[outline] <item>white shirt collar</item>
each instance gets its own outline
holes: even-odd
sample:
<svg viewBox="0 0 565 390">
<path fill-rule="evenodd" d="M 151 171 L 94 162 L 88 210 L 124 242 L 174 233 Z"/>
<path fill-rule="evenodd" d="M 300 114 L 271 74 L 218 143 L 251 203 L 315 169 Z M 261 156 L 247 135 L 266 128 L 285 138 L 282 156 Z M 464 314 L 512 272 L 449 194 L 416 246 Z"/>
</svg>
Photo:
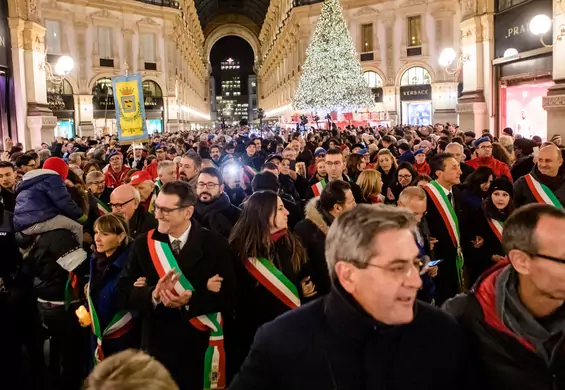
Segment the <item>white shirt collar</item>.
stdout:
<svg viewBox="0 0 565 390">
<path fill-rule="evenodd" d="M 447 195 L 453 191 L 447 189 L 440 184 L 439 185 L 439 181 L 438 184 L 442 189 L 444 191 L 445 195 Z"/>
<path fill-rule="evenodd" d="M 191 229 L 192 224 L 190 224 L 188 228 L 183 233 L 180 237 L 174 237 L 170 235 L 168 235 L 169 241 L 171 244 L 174 240 L 178 240 L 177 239 L 181 241 L 180 245 L 180 249 L 182 249 L 186 243 L 188 239 L 189 234 Z"/>
</svg>

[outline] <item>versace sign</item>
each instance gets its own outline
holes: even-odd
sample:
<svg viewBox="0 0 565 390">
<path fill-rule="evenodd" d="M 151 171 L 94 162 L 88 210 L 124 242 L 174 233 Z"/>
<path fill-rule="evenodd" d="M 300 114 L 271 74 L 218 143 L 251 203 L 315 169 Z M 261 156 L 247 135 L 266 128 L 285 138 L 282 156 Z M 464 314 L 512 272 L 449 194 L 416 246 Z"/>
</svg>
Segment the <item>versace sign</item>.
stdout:
<svg viewBox="0 0 565 390">
<path fill-rule="evenodd" d="M 543 47 L 538 36 L 533 34 L 529 30 L 529 24 L 532 18 L 539 14 L 544 14 L 551 18 L 553 14 L 552 0 L 536 0 L 524 4 L 495 15 L 494 21 L 495 25 L 495 57 L 500 58 L 504 56 L 504 52 L 508 49 L 515 49 L 519 52 L 523 52 Z M 551 43 L 554 29 L 550 29 L 544 37 L 545 43 Z"/>
<path fill-rule="evenodd" d="M 432 100 L 432 89 L 430 84 L 425 85 L 416 85 L 400 86 L 400 101 L 411 101 L 428 100 Z"/>
</svg>

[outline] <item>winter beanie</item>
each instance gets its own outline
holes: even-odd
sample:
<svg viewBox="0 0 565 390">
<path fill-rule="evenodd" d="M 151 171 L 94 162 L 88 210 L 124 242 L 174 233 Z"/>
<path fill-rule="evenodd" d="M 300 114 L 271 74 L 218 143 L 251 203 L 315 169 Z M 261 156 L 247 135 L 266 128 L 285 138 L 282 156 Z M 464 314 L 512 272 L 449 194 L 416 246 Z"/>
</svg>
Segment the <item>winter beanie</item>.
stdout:
<svg viewBox="0 0 565 390">
<path fill-rule="evenodd" d="M 45 161 L 43 165 L 43 169 L 47 169 L 52 170 L 56 172 L 60 175 L 63 180 L 66 180 L 68 176 L 69 168 L 67 164 L 63 159 L 56 157 L 51 157 L 46 160 Z"/>
</svg>

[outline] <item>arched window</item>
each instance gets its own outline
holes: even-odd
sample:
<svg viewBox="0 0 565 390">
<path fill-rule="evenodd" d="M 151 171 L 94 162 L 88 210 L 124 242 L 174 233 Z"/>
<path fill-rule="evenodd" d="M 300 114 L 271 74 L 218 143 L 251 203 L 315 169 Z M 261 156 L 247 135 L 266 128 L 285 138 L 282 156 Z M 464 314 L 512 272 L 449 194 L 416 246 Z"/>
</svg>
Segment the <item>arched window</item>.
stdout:
<svg viewBox="0 0 565 390">
<path fill-rule="evenodd" d="M 425 69 L 421 67 L 413 67 L 406 70 L 402 76 L 400 86 L 411 85 L 416 85 L 431 84 L 431 78 L 429 72 Z"/>
<path fill-rule="evenodd" d="M 144 99 L 144 103 L 146 110 L 159 109 L 163 107 L 163 98 L 162 91 L 159 85 L 155 82 L 151 80 L 145 80 L 142 84 Z"/>
<path fill-rule="evenodd" d="M 92 90 L 93 100 L 93 107 L 95 110 L 100 109 L 115 109 L 114 104 L 113 92 L 111 79 L 105 77 L 97 80 Z"/>
<path fill-rule="evenodd" d="M 162 96 L 162 91 L 159 85 L 155 82 L 151 80 L 144 80 L 142 84 L 144 97 L 148 97 L 148 96 L 161 98 L 163 95 Z"/>
<path fill-rule="evenodd" d="M 383 84 L 382 79 L 376 72 L 372 71 L 365 71 L 363 75 L 364 78 L 370 88 L 377 88 L 382 87 Z"/>
</svg>

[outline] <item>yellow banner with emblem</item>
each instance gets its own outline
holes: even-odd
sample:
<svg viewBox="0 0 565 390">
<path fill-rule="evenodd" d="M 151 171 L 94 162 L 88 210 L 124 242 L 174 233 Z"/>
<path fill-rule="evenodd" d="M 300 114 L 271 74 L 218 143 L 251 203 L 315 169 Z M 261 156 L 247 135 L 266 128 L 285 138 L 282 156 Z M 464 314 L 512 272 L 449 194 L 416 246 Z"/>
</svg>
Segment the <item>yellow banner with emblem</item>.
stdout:
<svg viewBox="0 0 565 390">
<path fill-rule="evenodd" d="M 121 76 L 112 79 L 113 92 L 114 96 L 116 113 L 116 120 L 119 140 L 125 143 L 148 139 L 144 101 L 141 74 Z"/>
</svg>

